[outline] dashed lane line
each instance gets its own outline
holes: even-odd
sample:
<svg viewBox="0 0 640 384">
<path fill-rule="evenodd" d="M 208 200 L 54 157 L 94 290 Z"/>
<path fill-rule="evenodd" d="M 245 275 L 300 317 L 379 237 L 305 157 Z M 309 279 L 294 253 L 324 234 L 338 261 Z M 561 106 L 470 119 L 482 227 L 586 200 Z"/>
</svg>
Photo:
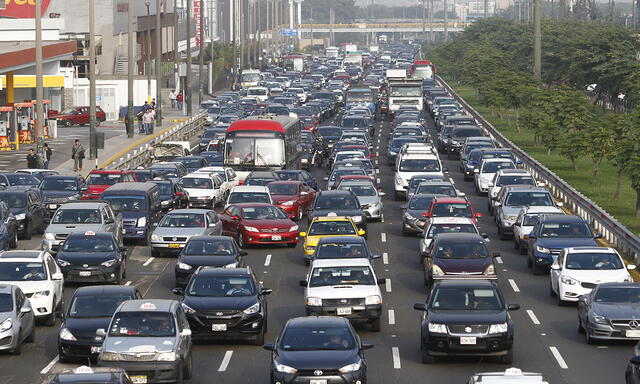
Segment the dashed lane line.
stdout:
<svg viewBox="0 0 640 384">
<path fill-rule="evenodd" d="M 40 374 L 43 375 L 48 373 L 51 369 L 59 360 L 59 356 L 57 354 L 52 361 L 40 371 Z"/>
<path fill-rule="evenodd" d="M 264 264 L 264 266 L 269 266 L 270 264 L 272 255 L 271 254 L 267 254 L 266 257 Z"/>
<path fill-rule="evenodd" d="M 231 358 L 233 354 L 233 351 L 231 350 L 227 350 L 220 365 L 218 369 L 218 372 L 225 372 L 229 364 Z"/>
<path fill-rule="evenodd" d="M 502 258 L 498 256 L 499 257 L 495 257 L 496 262 L 499 264 L 503 264 L 503 262 Z"/>
<path fill-rule="evenodd" d="M 386 292 L 392 292 L 391 280 L 390 278 L 386 278 L 385 281 L 385 286 Z"/>
<path fill-rule="evenodd" d="M 550 346 L 549 348 L 552 354 L 556 360 L 561 369 L 568 369 L 568 366 L 559 351 L 556 346 Z"/>
<path fill-rule="evenodd" d="M 152 257 L 149 257 L 143 264 L 143 266 L 147 266 L 156 258 Z"/>
<path fill-rule="evenodd" d="M 385 251 L 382 255 L 383 263 L 385 264 L 389 264 L 388 253 L 386 252 Z"/>
<path fill-rule="evenodd" d="M 395 313 L 393 309 L 389 309 L 388 312 L 388 319 L 389 325 L 395 325 Z"/>
<path fill-rule="evenodd" d="M 401 369 L 401 363 L 400 359 L 399 348 L 397 347 L 392 347 L 393 364 L 393 368 L 396 369 Z"/>
<path fill-rule="evenodd" d="M 381 233 L 381 242 L 384 242 L 382 243 L 386 242 L 386 233 L 382 232 L 384 233 Z"/>
<path fill-rule="evenodd" d="M 530 318 L 534 325 L 539 325 L 541 324 L 539 320 L 533 311 L 534 310 L 526 310 L 526 312 Z"/>
<path fill-rule="evenodd" d="M 508 281 L 513 290 L 517 293 L 521 291 L 520 290 L 516 283 L 514 279 L 508 279 Z"/>
</svg>

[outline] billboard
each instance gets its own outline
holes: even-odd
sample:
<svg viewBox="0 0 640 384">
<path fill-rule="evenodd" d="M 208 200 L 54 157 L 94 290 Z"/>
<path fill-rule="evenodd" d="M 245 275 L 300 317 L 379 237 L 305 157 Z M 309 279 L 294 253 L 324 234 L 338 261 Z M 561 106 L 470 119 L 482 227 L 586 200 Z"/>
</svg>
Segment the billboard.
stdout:
<svg viewBox="0 0 640 384">
<path fill-rule="evenodd" d="M 13 18 L 17 18 L 21 19 L 26 18 L 35 18 L 35 4 L 36 0 L 0 0 L 0 17 Z M 51 1 L 52 0 L 42 0 L 42 4 L 41 8 L 43 16 L 45 15 Z"/>
</svg>

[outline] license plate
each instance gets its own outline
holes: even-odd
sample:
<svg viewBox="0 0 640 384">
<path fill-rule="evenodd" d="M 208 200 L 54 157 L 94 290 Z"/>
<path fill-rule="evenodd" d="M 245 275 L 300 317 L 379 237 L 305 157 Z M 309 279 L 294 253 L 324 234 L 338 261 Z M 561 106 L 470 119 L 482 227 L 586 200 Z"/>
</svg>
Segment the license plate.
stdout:
<svg viewBox="0 0 640 384">
<path fill-rule="evenodd" d="M 327 384 L 327 380 L 321 379 L 311 379 L 310 382 L 310 384 Z"/>
<path fill-rule="evenodd" d="M 178 243 L 170 243 L 169 246 L 169 248 L 179 248 L 180 246 L 180 244 Z"/>
<path fill-rule="evenodd" d="M 625 335 L 629 338 L 636 338 L 640 337 L 640 330 L 627 330 Z"/>
<path fill-rule="evenodd" d="M 57 209 L 57 205 L 53 204 L 52 204 L 48 206 L 50 207 L 48 208 L 53 209 Z"/>
<path fill-rule="evenodd" d="M 338 307 L 340 308 L 337 308 L 337 315 L 350 315 L 352 314 L 352 310 L 350 307 L 342 308 Z"/>
<path fill-rule="evenodd" d="M 79 276 L 86 277 L 91 276 L 91 272 L 89 271 L 80 271 L 79 274 Z"/>
<path fill-rule="evenodd" d="M 212 327 L 212 331 L 219 332 L 227 331 L 227 325 L 225 324 L 213 324 Z"/>
<path fill-rule="evenodd" d="M 101 352 L 101 346 L 91 346 L 91 352 L 92 354 L 96 354 Z"/>
<path fill-rule="evenodd" d="M 147 376 L 130 376 L 131 382 L 134 384 L 145 384 L 149 381 L 147 381 Z"/>
<path fill-rule="evenodd" d="M 271 235 L 271 240 L 274 241 L 279 241 L 283 238 L 279 235 L 273 235 L 272 237 Z"/>
<path fill-rule="evenodd" d="M 460 344 L 463 345 L 475 345 L 476 343 L 476 337 L 460 337 Z"/>
</svg>

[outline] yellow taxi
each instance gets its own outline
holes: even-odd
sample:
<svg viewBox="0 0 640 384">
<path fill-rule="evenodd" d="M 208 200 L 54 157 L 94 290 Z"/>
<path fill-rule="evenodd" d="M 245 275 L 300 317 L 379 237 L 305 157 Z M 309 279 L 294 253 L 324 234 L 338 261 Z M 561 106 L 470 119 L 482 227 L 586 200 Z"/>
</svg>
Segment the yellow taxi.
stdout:
<svg viewBox="0 0 640 384">
<path fill-rule="evenodd" d="M 342 216 L 324 216 L 322 217 L 315 217 L 309 225 L 307 232 L 300 232 L 299 235 L 305 239 L 303 248 L 304 248 L 305 255 L 312 255 L 314 252 L 319 240 L 323 237 L 332 236 L 351 236 L 356 235 L 365 236 L 365 231 L 357 228 L 359 227 L 348 217 Z"/>
</svg>

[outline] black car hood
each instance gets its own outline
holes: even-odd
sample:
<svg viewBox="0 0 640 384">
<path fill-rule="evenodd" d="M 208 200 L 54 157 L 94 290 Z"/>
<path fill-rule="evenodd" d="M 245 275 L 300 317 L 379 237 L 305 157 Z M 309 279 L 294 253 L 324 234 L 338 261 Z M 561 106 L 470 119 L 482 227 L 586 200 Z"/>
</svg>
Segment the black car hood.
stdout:
<svg viewBox="0 0 640 384">
<path fill-rule="evenodd" d="M 428 209 L 421 210 L 407 209 L 407 213 L 413 216 L 417 219 L 421 220 L 425 220 L 428 218 L 427 217 L 423 215 L 428 212 Z"/>
<path fill-rule="evenodd" d="M 184 304 L 185 304 L 197 311 L 203 311 L 220 309 L 235 310 L 242 311 L 258 302 L 258 301 L 256 296 L 248 296 L 210 297 L 185 296 L 183 300 Z"/>
<path fill-rule="evenodd" d="M 136 220 L 142 217 L 146 217 L 148 212 L 144 211 L 118 211 L 117 213 L 121 214 L 122 218 L 125 219 L 130 219 L 128 220 L 136 219 Z"/>
<path fill-rule="evenodd" d="M 357 349 L 343 351 L 337 350 L 322 350 L 300 351 L 286 351 L 278 348 L 276 360 L 277 359 L 279 363 L 290 366 L 299 370 L 309 370 L 313 369 L 336 370 L 355 362 L 359 359 Z"/>
<path fill-rule="evenodd" d="M 56 258 L 64 260 L 74 265 L 84 264 L 93 265 L 99 264 L 105 261 L 117 258 L 117 251 L 109 252 L 69 252 L 59 251 Z"/>
<path fill-rule="evenodd" d="M 9 210 L 11 214 L 16 215 L 26 213 L 26 208 L 10 208 Z"/>
<path fill-rule="evenodd" d="M 505 322 L 507 318 L 507 314 L 506 310 L 497 311 L 479 310 L 456 311 L 428 310 L 428 320 L 433 323 L 456 324 L 463 324 L 467 325 L 472 324 L 492 324 Z"/>
<path fill-rule="evenodd" d="M 96 332 L 97 329 L 107 329 L 110 323 L 111 317 L 83 318 L 75 318 L 67 317 L 64 322 L 63 327 L 67 328 L 77 339 L 91 340 L 95 340 Z"/>
<path fill-rule="evenodd" d="M 236 256 L 232 255 L 224 256 L 190 256 L 182 255 L 179 261 L 192 266 L 193 267 L 206 266 L 217 267 L 221 267 L 233 263 L 237 262 Z"/>
<path fill-rule="evenodd" d="M 71 196 L 78 195 L 78 191 L 64 191 L 48 190 L 45 190 L 41 191 L 43 196 L 46 200 L 64 198 Z"/>
</svg>

